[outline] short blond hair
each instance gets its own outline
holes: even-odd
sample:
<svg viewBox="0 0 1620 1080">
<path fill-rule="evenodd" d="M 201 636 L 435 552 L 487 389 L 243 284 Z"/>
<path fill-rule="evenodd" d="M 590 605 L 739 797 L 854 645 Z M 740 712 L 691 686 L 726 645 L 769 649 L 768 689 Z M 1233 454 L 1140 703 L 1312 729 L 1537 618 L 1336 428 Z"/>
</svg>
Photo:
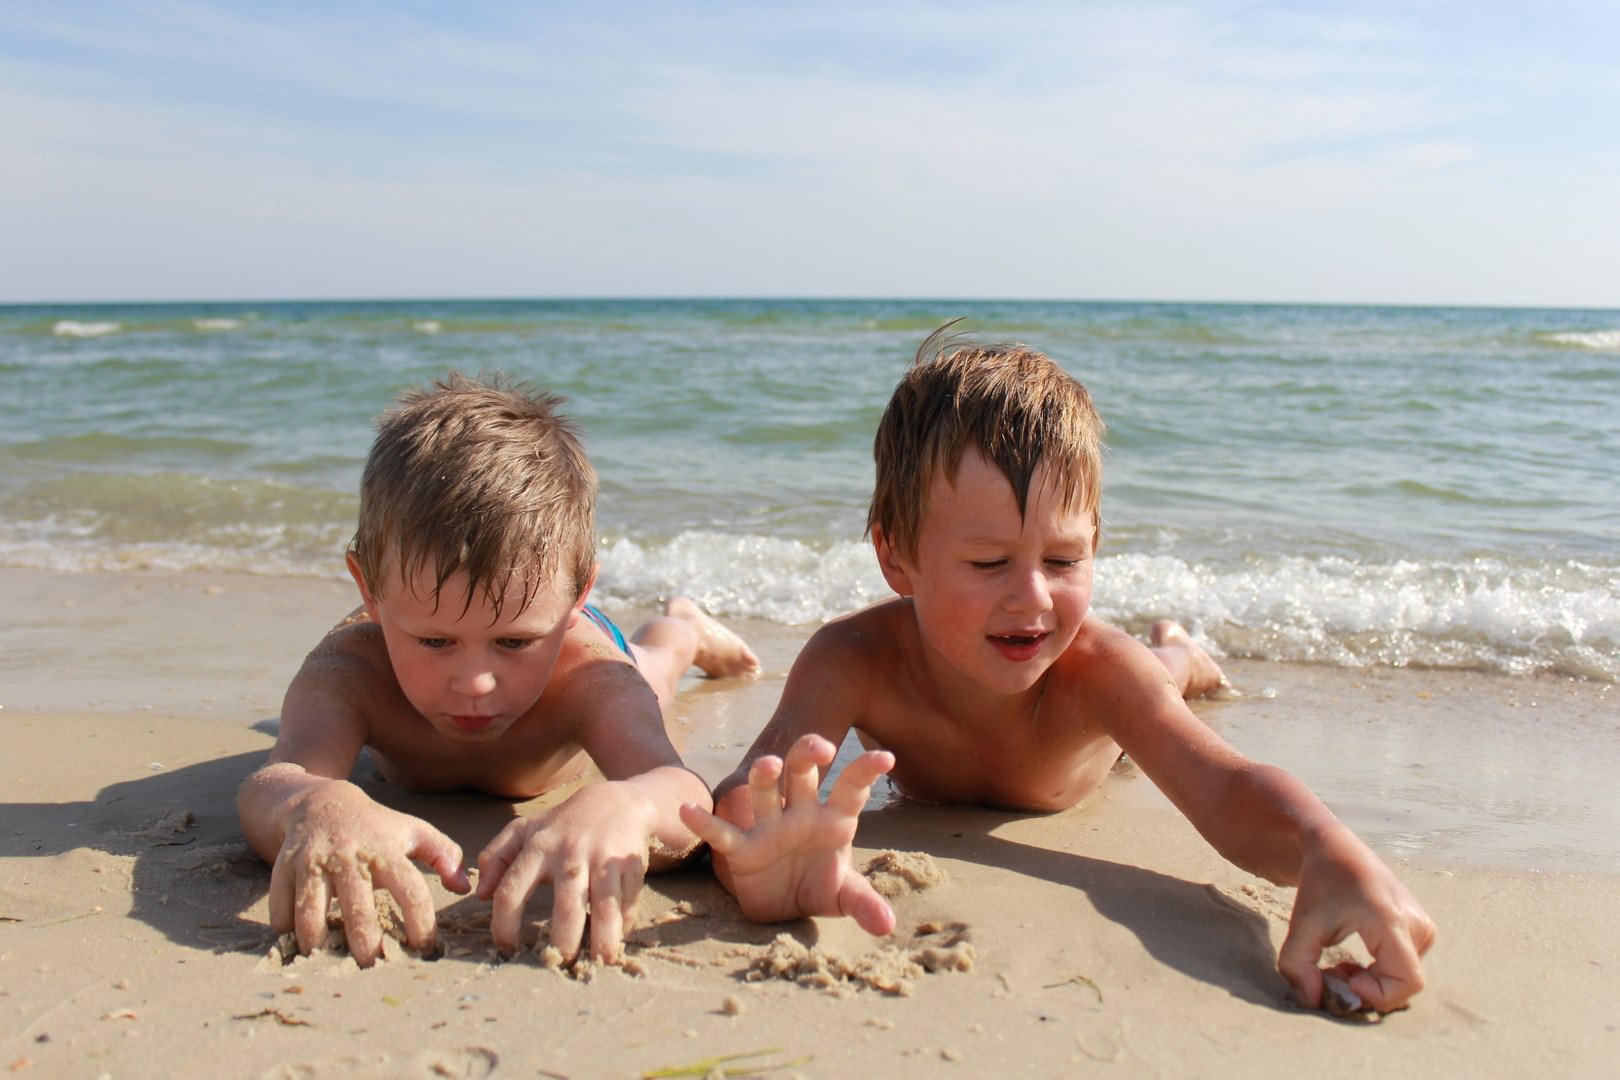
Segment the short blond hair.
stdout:
<svg viewBox="0 0 1620 1080">
<path fill-rule="evenodd" d="M 475 591 L 483 593 L 498 614 L 514 580 L 521 586 L 523 607 L 560 575 L 578 598 L 588 586 L 594 569 L 596 474 L 583 449 L 575 424 L 555 411 L 563 400 L 498 374 L 474 379 L 455 373 L 425 389 L 409 391 L 382 418 L 361 479 L 358 528 L 351 546 L 367 584 L 375 593 L 390 572 L 409 582 L 427 566 L 435 574 L 434 601 L 450 576 L 465 570 L 469 578 L 468 606 Z"/>
<path fill-rule="evenodd" d="M 953 479 L 964 452 L 974 448 L 996 466 L 1011 483 L 1020 515 L 1025 514 L 1031 481 L 1040 462 L 1048 462 L 1065 507 L 1089 513 L 1099 532 L 1104 424 L 1084 386 L 1045 355 L 1020 344 L 980 345 L 950 331 L 955 319 L 928 336 L 896 388 L 881 419 L 874 442 L 876 477 L 867 523 L 868 533 L 877 527 L 900 554 L 915 558 L 930 485 L 935 474 Z"/>
</svg>

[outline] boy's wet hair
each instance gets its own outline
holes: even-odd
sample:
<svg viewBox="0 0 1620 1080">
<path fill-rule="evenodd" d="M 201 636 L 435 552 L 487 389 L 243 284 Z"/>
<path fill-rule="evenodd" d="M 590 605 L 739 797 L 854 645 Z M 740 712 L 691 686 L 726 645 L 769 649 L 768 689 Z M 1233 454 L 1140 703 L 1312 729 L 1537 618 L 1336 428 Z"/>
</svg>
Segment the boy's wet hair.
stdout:
<svg viewBox="0 0 1620 1080">
<path fill-rule="evenodd" d="M 936 472 L 953 479 L 965 450 L 977 449 L 1004 474 L 1011 485 L 1021 517 L 1026 511 L 1030 485 L 1038 464 L 1048 462 L 1063 505 L 1091 515 L 1099 539 L 1104 424 L 1084 386 L 1043 354 L 1019 344 L 980 345 L 950 330 L 960 319 L 945 323 L 922 343 L 910 368 L 896 388 L 881 419 L 874 442 L 876 479 L 867 522 L 868 533 L 877 526 L 899 553 L 914 559 L 931 481 Z"/>
<path fill-rule="evenodd" d="M 383 415 L 362 475 L 358 529 L 351 545 L 369 588 L 378 593 L 389 579 L 407 583 L 426 567 L 435 576 L 434 601 L 450 576 L 464 570 L 470 579 L 466 606 L 479 591 L 498 614 L 515 580 L 526 608 L 538 591 L 560 578 L 576 599 L 587 586 L 594 568 L 596 477 L 573 422 L 555 412 L 563 400 L 497 374 L 473 379 L 454 373 L 429 387 L 404 393 L 395 407 Z"/>
</svg>

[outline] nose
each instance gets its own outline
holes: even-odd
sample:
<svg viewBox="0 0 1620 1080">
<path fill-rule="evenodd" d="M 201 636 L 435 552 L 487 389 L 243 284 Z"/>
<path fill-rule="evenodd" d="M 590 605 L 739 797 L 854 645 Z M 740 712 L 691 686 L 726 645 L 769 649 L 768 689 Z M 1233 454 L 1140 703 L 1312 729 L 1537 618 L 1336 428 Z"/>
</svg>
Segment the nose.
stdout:
<svg viewBox="0 0 1620 1080">
<path fill-rule="evenodd" d="M 1051 605 L 1051 594 L 1045 573 L 1040 568 L 1033 568 L 1028 571 L 1014 576 L 1003 604 L 1007 610 L 1017 612 L 1039 612 L 1047 610 Z"/>
<path fill-rule="evenodd" d="M 472 699 L 480 698 L 493 692 L 496 687 L 495 674 L 486 663 L 469 663 L 458 669 L 452 682 L 451 689 L 456 693 Z"/>
</svg>

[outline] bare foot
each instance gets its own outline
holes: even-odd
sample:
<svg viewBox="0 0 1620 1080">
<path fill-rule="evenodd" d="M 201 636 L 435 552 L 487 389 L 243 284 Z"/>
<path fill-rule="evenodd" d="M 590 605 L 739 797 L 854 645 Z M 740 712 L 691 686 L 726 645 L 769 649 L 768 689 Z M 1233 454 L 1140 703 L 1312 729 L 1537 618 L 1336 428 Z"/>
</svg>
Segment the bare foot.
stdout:
<svg viewBox="0 0 1620 1080">
<path fill-rule="evenodd" d="M 665 614 L 688 622 L 696 632 L 698 644 L 693 663 L 711 677 L 728 677 L 755 674 L 760 670 L 760 661 L 742 638 L 709 615 L 688 597 L 678 596 L 670 599 L 665 606 Z"/>
<path fill-rule="evenodd" d="M 1219 666 L 1205 649 L 1192 640 L 1185 628 L 1177 621 L 1165 619 L 1154 623 L 1150 629 L 1149 637 L 1152 648 L 1163 653 L 1178 653 L 1184 656 L 1186 679 L 1183 690 L 1184 697 L 1191 698 L 1231 686 Z M 1176 670 L 1166 657 L 1166 664 L 1174 675 Z"/>
</svg>

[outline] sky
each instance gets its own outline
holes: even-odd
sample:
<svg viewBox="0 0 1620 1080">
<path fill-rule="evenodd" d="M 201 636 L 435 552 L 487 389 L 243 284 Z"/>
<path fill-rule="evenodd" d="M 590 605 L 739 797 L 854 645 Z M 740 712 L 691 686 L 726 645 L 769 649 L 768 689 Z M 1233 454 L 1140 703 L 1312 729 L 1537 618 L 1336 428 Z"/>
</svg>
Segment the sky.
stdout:
<svg viewBox="0 0 1620 1080">
<path fill-rule="evenodd" d="M 1620 307 L 1620 5 L 1608 0 L 1521 2 L 1220 2 L 658 3 L 192 2 L 48 2 L 0 4 L 0 303 L 132 300 L 683 296 L 1025 298 Z"/>
</svg>

